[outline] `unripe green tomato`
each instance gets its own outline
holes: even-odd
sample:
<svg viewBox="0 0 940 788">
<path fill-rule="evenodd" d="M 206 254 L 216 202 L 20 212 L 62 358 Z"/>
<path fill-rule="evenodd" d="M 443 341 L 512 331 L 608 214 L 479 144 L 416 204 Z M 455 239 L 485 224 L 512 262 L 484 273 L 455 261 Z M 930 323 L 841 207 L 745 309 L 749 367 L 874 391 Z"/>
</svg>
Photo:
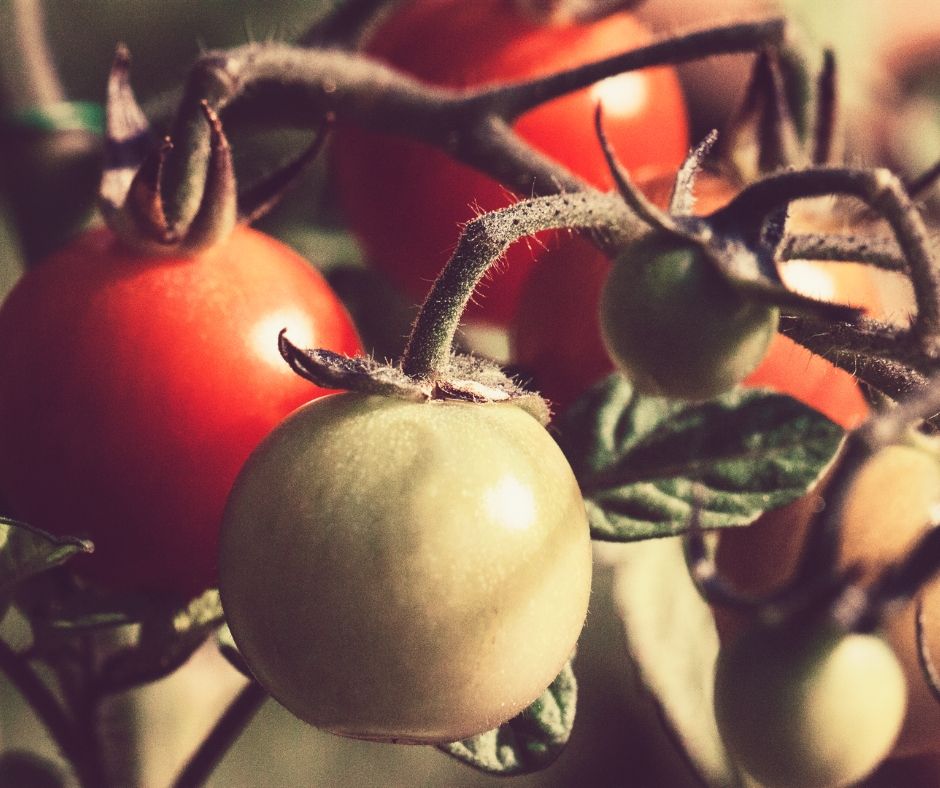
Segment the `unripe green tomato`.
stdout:
<svg viewBox="0 0 940 788">
<path fill-rule="evenodd" d="M 807 630 L 792 626 L 771 627 L 755 626 L 721 649 L 716 669 L 715 706 L 717 723 L 724 742 L 732 756 L 766 788 L 831 788 L 853 784 L 871 772 L 890 753 L 905 717 L 907 686 L 903 670 L 892 648 L 878 635 L 840 632 L 828 625 Z"/>
<path fill-rule="evenodd" d="M 760 364 L 773 338 L 778 324 L 778 309 L 744 300 L 723 278 L 695 245 L 651 235 L 633 245 L 615 261 L 602 292 L 600 308 L 602 339 L 614 363 L 642 393 L 691 400 L 707 399 L 732 389 Z"/>
<path fill-rule="evenodd" d="M 585 618 L 591 579 L 591 549 L 584 505 L 575 477 L 556 443 L 536 420 L 514 405 L 412 401 L 344 392 L 295 410 L 253 453 L 234 486 L 225 515 L 220 552 L 220 592 L 234 640 L 259 682 L 293 714 L 318 727 L 357 738 L 418 743 L 453 741 L 493 728 L 528 706 L 549 685 L 571 655 Z"/>
</svg>

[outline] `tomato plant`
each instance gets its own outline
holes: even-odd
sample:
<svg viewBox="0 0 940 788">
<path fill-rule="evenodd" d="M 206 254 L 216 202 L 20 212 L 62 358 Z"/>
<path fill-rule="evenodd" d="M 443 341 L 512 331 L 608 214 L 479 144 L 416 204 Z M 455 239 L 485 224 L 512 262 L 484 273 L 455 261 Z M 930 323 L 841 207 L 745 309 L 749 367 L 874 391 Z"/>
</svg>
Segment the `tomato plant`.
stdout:
<svg viewBox="0 0 940 788">
<path fill-rule="evenodd" d="M 345 127 L 336 135 L 334 162 L 339 196 L 349 224 L 360 240 L 367 256 L 413 298 L 422 299 L 447 259 L 461 225 L 479 213 L 509 204 L 512 197 L 502 185 L 418 141 Z M 463 88 L 542 75 L 641 46 L 651 40 L 651 34 L 629 13 L 616 13 L 593 23 L 539 22 L 523 14 L 512 0 L 413 0 L 404 4 L 378 28 L 365 48 L 368 54 L 432 84 Z M 592 120 L 595 103 L 603 102 L 607 134 L 628 169 L 677 167 L 688 149 L 686 112 L 675 71 L 659 68 L 623 74 L 542 105 L 522 115 L 513 126 L 525 140 L 595 186 L 606 189 L 614 185 L 596 138 Z M 518 242 L 507 252 L 507 262 L 470 307 L 467 316 L 506 326 L 515 311 L 521 287 L 538 253 Z M 541 243 L 566 245 L 543 235 Z"/>
<path fill-rule="evenodd" d="M 256 677 L 271 694 L 301 719 L 339 734 L 369 739 L 421 742 L 453 741 L 490 729 L 527 707 L 551 682 L 571 654 L 586 615 L 591 573 L 591 550 L 584 505 L 572 471 L 554 441 L 535 419 L 514 405 L 406 400 L 347 392 L 318 400 L 290 415 L 253 453 L 236 483 L 227 507 L 220 552 L 220 592 L 233 637 Z"/>
<path fill-rule="evenodd" d="M 353 355 L 359 350 L 357 335 L 344 309 L 320 275 L 305 260 L 275 240 L 249 229 L 239 229 L 223 244 L 192 259 L 139 257 L 123 248 L 108 230 L 91 230 L 35 267 L 19 282 L 0 311 L 0 477 L 3 495 L 15 516 L 52 533 L 88 536 L 95 542 L 95 554 L 76 562 L 88 576 L 111 588 L 160 591 L 186 598 L 215 584 L 218 529 L 228 489 L 252 448 L 285 414 L 320 393 L 286 369 L 277 351 L 277 333 L 284 326 L 316 343 Z"/>
<path fill-rule="evenodd" d="M 769 788 L 834 787 L 854 784 L 872 771 L 891 750 L 904 718 L 907 689 L 906 677 L 891 647 L 875 634 L 844 633 L 830 626 L 802 622 L 772 627 L 756 625 L 721 649 L 718 659 L 715 683 L 715 707 L 717 723 L 727 748 L 746 770 Z"/>
<path fill-rule="evenodd" d="M 601 292 L 611 267 L 609 260 L 586 240 L 575 238 L 562 247 L 547 251 L 525 284 L 510 336 L 514 361 L 534 379 L 534 385 L 560 409 L 564 409 L 597 380 L 614 369 L 601 340 L 598 307 Z M 764 361 L 743 381 L 746 386 L 774 388 L 803 402 L 848 429 L 866 417 L 869 409 L 852 375 L 779 334 L 774 336 Z M 870 315 L 884 316 L 884 308 L 876 277 L 865 265 L 794 260 L 781 266 L 781 276 L 791 289 L 819 298 L 865 307 Z M 696 213 L 708 213 L 726 203 L 736 191 L 728 181 L 705 172 L 700 175 L 696 189 Z M 661 174 L 640 182 L 641 189 L 658 205 L 667 204 L 672 176 Z"/>
<path fill-rule="evenodd" d="M 935 447 L 900 445 L 883 449 L 866 463 L 849 492 L 842 524 L 839 565 L 861 567 L 867 580 L 873 580 L 888 563 L 901 557 L 931 522 L 940 499 L 940 470 Z M 823 505 L 826 492 L 825 487 L 785 508 L 769 512 L 748 528 L 728 530 L 721 535 L 716 557 L 719 570 L 730 581 L 745 592 L 758 594 L 768 592 L 784 583 L 795 569 L 812 515 Z M 885 635 L 901 661 L 910 689 L 909 709 L 896 751 L 901 755 L 937 751 L 940 728 L 940 709 L 922 674 L 915 635 L 915 607 L 911 603 L 893 612 L 885 624 Z M 920 594 L 927 613 L 925 639 L 931 650 L 940 647 L 940 632 L 935 614 L 940 604 L 940 585 L 935 579 Z M 733 638 L 743 624 L 727 612 L 718 619 L 723 640 Z"/>
</svg>

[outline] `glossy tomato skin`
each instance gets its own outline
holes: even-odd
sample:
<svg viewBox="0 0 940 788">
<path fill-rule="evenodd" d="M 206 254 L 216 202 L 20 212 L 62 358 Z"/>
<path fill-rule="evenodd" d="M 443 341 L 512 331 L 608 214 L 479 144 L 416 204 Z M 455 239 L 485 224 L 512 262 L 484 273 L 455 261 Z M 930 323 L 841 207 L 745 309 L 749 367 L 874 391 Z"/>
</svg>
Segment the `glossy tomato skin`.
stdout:
<svg viewBox="0 0 940 788">
<path fill-rule="evenodd" d="M 601 292 L 611 267 L 610 261 L 585 239 L 573 238 L 565 247 L 547 251 L 525 284 L 518 311 L 510 330 L 513 360 L 522 371 L 532 376 L 534 386 L 551 401 L 556 410 L 563 410 L 614 367 L 601 341 L 598 307 Z M 868 407 L 853 376 L 779 334 L 774 337 L 763 361 L 742 383 L 748 387 L 769 387 L 794 397 L 846 428 L 854 427 L 868 415 Z M 789 286 L 809 295 L 863 307 L 874 316 L 884 315 L 877 283 L 870 270 L 861 265 L 799 261 L 782 266 L 782 275 Z M 726 203 L 736 191 L 730 182 L 706 172 L 698 179 L 696 213 L 706 214 Z M 639 182 L 648 197 L 661 206 L 667 203 L 673 175 L 663 174 Z"/>
<path fill-rule="evenodd" d="M 289 412 L 322 392 L 291 372 L 277 352 L 277 332 L 286 326 L 295 341 L 354 355 L 360 349 L 356 332 L 341 304 L 318 273 L 303 258 L 275 240 L 250 229 L 237 229 L 227 242 L 191 259 L 140 257 L 124 249 L 108 230 L 91 230 L 38 265 L 19 282 L 0 311 L 0 480 L 2 495 L 16 517 L 52 533 L 88 536 L 95 542 L 95 555 L 75 559 L 75 567 L 109 589 L 159 591 L 185 599 L 215 584 L 218 531 L 225 499 L 238 471 L 257 442 Z"/>
<path fill-rule="evenodd" d="M 316 726 L 351 737 L 415 743 L 454 741 L 492 728 L 525 708 L 548 686 L 571 655 L 586 615 L 591 573 L 591 548 L 583 501 L 571 469 L 551 437 L 531 416 L 512 405 L 409 401 L 346 392 L 317 400 L 296 411 L 263 441 L 240 474 L 227 506 L 220 551 L 220 593 L 234 640 L 259 682 L 295 715 Z"/>
<path fill-rule="evenodd" d="M 415 300 L 422 300 L 456 244 L 461 225 L 483 211 L 503 207 L 515 199 L 501 184 L 421 143 L 353 128 L 339 129 L 334 145 L 336 182 L 345 215 L 370 260 Z M 458 88 L 536 77 L 648 44 L 652 35 L 629 13 L 619 13 L 590 24 L 561 23 L 541 24 L 522 14 L 511 0 L 412 0 L 403 4 L 374 34 L 365 52 L 427 82 Z M 674 70 L 659 68 L 619 76 L 553 101 L 520 116 L 514 127 L 525 139 L 598 188 L 614 186 L 592 126 L 596 102 L 604 104 L 606 132 L 623 163 L 632 170 L 679 166 L 688 148 L 687 114 Z M 543 245 L 551 247 L 566 241 L 562 235 L 543 234 L 538 241 L 516 242 L 507 254 L 507 261 L 480 289 L 467 317 L 506 326 L 514 313 L 522 285 Z"/>
<path fill-rule="evenodd" d="M 878 635 L 840 632 L 833 627 L 802 623 L 785 626 L 754 626 L 720 649 L 716 670 L 715 691 L 716 722 L 727 749 L 766 788 L 837 788 L 855 784 L 872 771 L 889 754 L 905 717 L 907 687 L 904 673 L 891 647 Z"/>
</svg>

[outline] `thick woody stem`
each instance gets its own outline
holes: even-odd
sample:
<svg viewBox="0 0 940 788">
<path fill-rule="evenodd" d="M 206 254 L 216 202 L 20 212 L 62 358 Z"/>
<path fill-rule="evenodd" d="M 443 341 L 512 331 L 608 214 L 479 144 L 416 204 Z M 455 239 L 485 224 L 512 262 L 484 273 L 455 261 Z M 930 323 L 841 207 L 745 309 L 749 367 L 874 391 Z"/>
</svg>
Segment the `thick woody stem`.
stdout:
<svg viewBox="0 0 940 788">
<path fill-rule="evenodd" d="M 536 152 L 510 129 L 511 121 L 526 110 L 624 71 L 690 60 L 714 54 L 747 51 L 781 40 L 785 28 L 780 19 L 702 30 L 549 76 L 495 88 L 461 91 L 427 85 L 370 59 L 331 49 L 307 49 L 274 44 L 251 45 L 224 52 L 207 52 L 192 69 L 173 127 L 174 150 L 168 160 L 164 193 L 169 224 L 185 227 L 199 208 L 209 141 L 199 104 L 204 101 L 217 113 L 236 102 L 271 126 L 317 126 L 326 113 L 333 113 L 340 123 L 351 123 L 387 133 L 398 133 L 432 144 L 520 193 L 548 194 L 585 188 L 585 184 L 556 162 Z"/>
</svg>

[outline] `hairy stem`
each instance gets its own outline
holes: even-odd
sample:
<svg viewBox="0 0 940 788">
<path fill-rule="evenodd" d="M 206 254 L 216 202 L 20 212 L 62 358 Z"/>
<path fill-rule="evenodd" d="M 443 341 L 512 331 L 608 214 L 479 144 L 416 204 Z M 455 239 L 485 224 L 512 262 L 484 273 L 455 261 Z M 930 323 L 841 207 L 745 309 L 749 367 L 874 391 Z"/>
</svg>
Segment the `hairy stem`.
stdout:
<svg viewBox="0 0 940 788">
<path fill-rule="evenodd" d="M 513 241 L 544 230 L 562 227 L 592 230 L 604 237 L 598 242 L 611 248 L 643 232 L 644 226 L 628 210 L 618 195 L 589 191 L 533 199 L 482 215 L 467 224 L 460 236 L 454 253 L 433 285 L 415 322 L 405 351 L 403 366 L 405 373 L 416 378 L 431 378 L 448 367 L 454 337 L 462 314 L 478 283 L 498 260 Z"/>
<path fill-rule="evenodd" d="M 735 227 L 761 226 L 769 214 L 797 199 L 834 194 L 845 194 L 857 197 L 884 216 L 892 228 L 900 249 L 908 263 L 917 304 L 917 313 L 912 329 L 925 354 L 933 358 L 940 356 L 940 274 L 932 258 L 926 225 L 920 213 L 911 201 L 899 179 L 887 169 L 861 170 L 849 168 L 811 168 L 806 170 L 782 173 L 768 177 L 747 187 L 726 206 L 711 216 L 716 226 L 732 233 Z"/>
<path fill-rule="evenodd" d="M 487 174 L 519 193 L 549 194 L 586 188 L 583 182 L 558 163 L 534 150 L 511 130 L 511 120 L 528 109 L 624 71 L 694 59 L 712 54 L 747 51 L 781 40 L 785 23 L 777 19 L 698 31 L 545 77 L 479 90 L 454 90 L 428 85 L 370 59 L 333 49 L 308 49 L 277 44 L 255 44 L 226 51 L 207 52 L 193 67 L 171 132 L 175 146 L 167 162 L 165 189 L 166 212 L 171 225 L 187 225 L 199 208 L 209 144 L 200 106 L 203 100 L 216 112 L 236 103 L 247 103 L 246 114 L 264 118 L 267 126 L 318 125 L 326 114 L 333 113 L 339 122 L 412 137 L 442 149 L 460 161 Z"/>
</svg>

